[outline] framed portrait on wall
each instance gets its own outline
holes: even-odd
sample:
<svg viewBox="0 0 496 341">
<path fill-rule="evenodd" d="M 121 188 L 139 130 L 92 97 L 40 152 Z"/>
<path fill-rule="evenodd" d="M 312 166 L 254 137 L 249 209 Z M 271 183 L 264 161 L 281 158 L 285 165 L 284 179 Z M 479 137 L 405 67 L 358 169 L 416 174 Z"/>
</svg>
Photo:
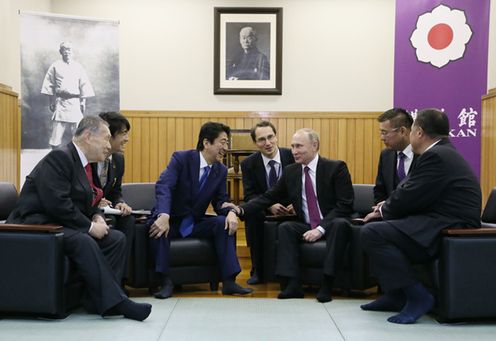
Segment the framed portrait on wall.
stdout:
<svg viewBox="0 0 496 341">
<path fill-rule="evenodd" d="M 254 8 L 235 7 L 229 8 L 217 6 L 214 10 L 214 94 L 280 95 L 282 91 L 282 8 L 270 8 L 266 7 Z"/>
</svg>

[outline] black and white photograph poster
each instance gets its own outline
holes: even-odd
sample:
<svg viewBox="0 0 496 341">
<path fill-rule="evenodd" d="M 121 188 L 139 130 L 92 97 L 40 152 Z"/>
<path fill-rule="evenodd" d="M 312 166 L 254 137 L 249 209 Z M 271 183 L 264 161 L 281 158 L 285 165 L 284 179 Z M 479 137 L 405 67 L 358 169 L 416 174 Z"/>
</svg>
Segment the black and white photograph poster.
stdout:
<svg viewBox="0 0 496 341">
<path fill-rule="evenodd" d="M 50 150 L 71 141 L 78 123 L 85 115 L 95 115 L 107 111 L 118 111 L 120 106 L 119 89 L 119 63 L 118 22 L 113 20 L 86 18 L 44 13 L 20 12 L 21 74 L 21 184 L 32 169 Z"/>
<path fill-rule="evenodd" d="M 214 47 L 214 94 L 281 94 L 282 27 L 282 8 L 215 8 Z"/>
</svg>

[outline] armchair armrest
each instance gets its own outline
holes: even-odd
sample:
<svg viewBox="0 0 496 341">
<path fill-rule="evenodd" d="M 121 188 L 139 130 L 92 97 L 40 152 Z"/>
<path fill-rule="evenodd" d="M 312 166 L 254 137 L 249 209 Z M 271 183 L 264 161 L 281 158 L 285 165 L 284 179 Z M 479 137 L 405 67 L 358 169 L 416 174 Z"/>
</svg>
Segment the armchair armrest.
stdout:
<svg viewBox="0 0 496 341">
<path fill-rule="evenodd" d="M 37 232 L 41 232 L 54 233 L 59 232 L 62 228 L 62 226 L 54 225 L 44 225 L 22 224 L 0 224 L 0 231 L 18 231 Z"/>
<path fill-rule="evenodd" d="M 445 236 L 471 236 L 492 235 L 496 235 L 496 228 L 484 227 L 480 227 L 482 228 L 449 228 L 442 230 L 442 235 Z"/>
<path fill-rule="evenodd" d="M 277 216 L 273 215 L 269 215 L 265 217 L 265 220 L 270 221 L 279 221 L 279 222 L 296 219 L 298 215 L 294 214 L 289 214 L 287 215 Z"/>
</svg>

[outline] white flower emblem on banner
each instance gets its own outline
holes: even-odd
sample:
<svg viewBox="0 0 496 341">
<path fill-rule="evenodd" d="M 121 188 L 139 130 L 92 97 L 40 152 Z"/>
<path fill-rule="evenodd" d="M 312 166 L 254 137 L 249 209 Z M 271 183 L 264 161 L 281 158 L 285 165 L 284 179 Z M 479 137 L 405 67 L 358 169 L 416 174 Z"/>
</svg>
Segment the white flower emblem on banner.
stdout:
<svg viewBox="0 0 496 341">
<path fill-rule="evenodd" d="M 472 31 L 470 27 L 466 22 L 466 17 L 464 11 L 456 9 L 452 9 L 444 5 L 440 5 L 430 12 L 426 12 L 418 17 L 416 28 L 410 38 L 411 44 L 415 47 L 417 59 L 422 62 L 429 63 L 436 67 L 441 68 L 452 61 L 462 58 L 465 51 L 465 48 L 472 35 Z"/>
</svg>

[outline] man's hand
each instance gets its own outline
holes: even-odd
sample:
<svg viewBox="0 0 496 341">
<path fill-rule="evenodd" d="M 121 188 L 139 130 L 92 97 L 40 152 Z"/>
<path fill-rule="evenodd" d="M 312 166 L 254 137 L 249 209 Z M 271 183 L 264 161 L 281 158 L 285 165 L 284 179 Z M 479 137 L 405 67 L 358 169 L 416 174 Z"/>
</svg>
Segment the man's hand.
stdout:
<svg viewBox="0 0 496 341">
<path fill-rule="evenodd" d="M 88 233 L 93 237 L 97 239 L 101 239 L 107 235 L 109 230 L 109 228 L 104 219 L 101 215 L 95 214 L 92 218 L 92 226 L 89 232 Z"/>
<path fill-rule="evenodd" d="M 80 102 L 80 107 L 81 113 L 84 113 L 86 108 L 86 101 L 82 100 Z"/>
<path fill-rule="evenodd" d="M 169 220 L 170 216 L 167 214 L 162 214 L 161 216 L 157 218 L 153 224 L 151 226 L 149 232 L 149 236 L 153 238 L 157 239 L 164 235 L 164 237 L 167 237 L 170 229 Z"/>
<path fill-rule="evenodd" d="M 229 230 L 228 233 L 229 235 L 233 235 L 237 230 L 238 226 L 238 220 L 237 216 L 234 212 L 230 211 L 227 215 L 225 221 L 225 230 Z"/>
<path fill-rule="evenodd" d="M 369 213 L 363 220 L 365 224 L 366 223 L 373 220 L 378 220 L 382 218 L 379 210 Z"/>
<path fill-rule="evenodd" d="M 303 240 L 305 240 L 307 242 L 314 242 L 321 238 L 323 234 L 317 229 L 316 228 L 305 232 L 303 235 Z"/>
<path fill-rule="evenodd" d="M 102 198 L 98 205 L 99 208 L 103 208 L 107 206 L 111 206 L 112 202 L 104 198 Z"/>
<path fill-rule="evenodd" d="M 269 210 L 273 216 L 281 216 L 291 214 L 291 211 L 286 207 L 279 203 L 277 203 L 273 205 L 269 208 Z"/>
<path fill-rule="evenodd" d="M 287 211 L 288 209 L 289 214 L 296 214 L 296 213 L 294 209 L 292 204 L 291 204 L 287 206 Z"/>
<path fill-rule="evenodd" d="M 228 202 L 224 202 L 221 207 L 221 209 L 228 208 L 236 209 L 237 206 L 235 204 Z"/>
<path fill-rule="evenodd" d="M 122 212 L 122 216 L 127 216 L 131 214 L 132 208 L 128 205 L 127 204 L 122 202 L 123 203 L 119 203 L 114 207 Z"/>
<path fill-rule="evenodd" d="M 382 201 L 380 202 L 375 206 L 372 207 L 374 213 L 375 212 L 379 212 L 381 207 L 384 205 L 385 201 Z"/>
</svg>

